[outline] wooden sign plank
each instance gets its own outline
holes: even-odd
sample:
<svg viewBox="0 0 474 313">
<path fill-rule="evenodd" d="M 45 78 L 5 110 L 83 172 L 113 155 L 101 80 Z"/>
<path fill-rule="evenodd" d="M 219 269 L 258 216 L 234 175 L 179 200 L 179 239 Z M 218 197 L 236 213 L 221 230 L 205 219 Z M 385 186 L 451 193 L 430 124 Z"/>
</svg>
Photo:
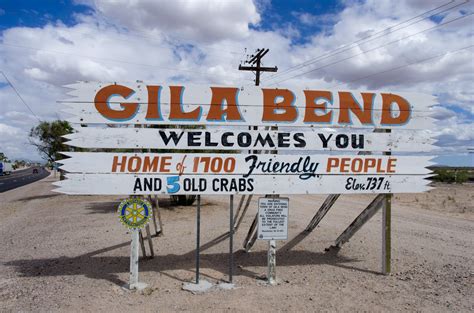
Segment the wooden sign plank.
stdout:
<svg viewBox="0 0 474 313">
<path fill-rule="evenodd" d="M 400 129 L 427 129 L 433 126 L 430 108 L 436 102 L 434 97 L 412 93 L 391 94 L 391 93 L 330 90 L 294 90 L 271 88 L 248 87 L 244 89 L 232 87 L 196 86 L 165 86 L 138 84 L 115 84 L 84 83 L 67 86 L 77 89 L 68 93 L 74 97 L 65 101 L 69 104 L 65 112 L 75 115 L 67 121 L 84 124 L 105 123 L 114 124 L 171 124 L 194 125 L 222 125 L 287 126 L 387 128 Z"/>
<path fill-rule="evenodd" d="M 383 151 L 426 152 L 432 150 L 436 147 L 432 145 L 435 141 L 428 132 L 407 130 L 391 133 L 372 133 L 357 131 L 346 132 L 336 131 L 323 131 L 319 129 L 311 129 L 303 131 L 269 131 L 265 130 L 257 131 L 240 130 L 229 128 L 225 130 L 221 129 L 194 129 L 190 130 L 176 129 L 134 128 L 113 128 L 77 127 L 76 132 L 63 137 L 70 140 L 66 144 L 77 147 L 86 148 L 178 149 L 209 150 L 246 150 L 250 149 L 265 150 L 333 151 Z"/>
<path fill-rule="evenodd" d="M 212 176 L 208 175 L 156 175 L 112 174 L 67 174 L 67 179 L 53 183 L 60 188 L 53 191 L 67 194 L 118 195 L 135 194 L 139 195 L 152 194 L 182 194 L 217 195 L 240 194 L 329 194 L 400 193 L 415 193 L 422 192 L 432 189 L 426 185 L 430 182 L 424 179 L 430 176 L 416 175 L 409 176 L 405 175 L 384 176 L 362 175 L 357 176 L 343 175 L 321 175 L 311 179 L 303 180 L 295 175 L 263 175 L 258 179 L 233 175 Z"/>
<path fill-rule="evenodd" d="M 239 154 L 196 154 L 128 153 L 79 152 L 68 152 L 63 153 L 71 158 L 61 160 L 63 171 L 74 173 L 129 173 L 195 175 L 241 175 L 248 177 L 267 175 L 294 175 L 303 180 L 310 180 L 318 175 L 367 175 L 422 175 L 432 173 L 426 167 L 434 163 L 429 162 L 432 156 L 394 156 L 372 155 L 368 156 L 330 155 L 305 155 Z"/>
</svg>

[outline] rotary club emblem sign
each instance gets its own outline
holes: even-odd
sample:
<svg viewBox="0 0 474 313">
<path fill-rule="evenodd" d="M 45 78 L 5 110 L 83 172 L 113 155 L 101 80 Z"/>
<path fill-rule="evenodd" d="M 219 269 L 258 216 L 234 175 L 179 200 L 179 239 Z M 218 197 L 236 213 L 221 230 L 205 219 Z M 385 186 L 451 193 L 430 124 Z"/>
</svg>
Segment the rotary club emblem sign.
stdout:
<svg viewBox="0 0 474 313">
<path fill-rule="evenodd" d="M 140 229 L 144 227 L 149 221 L 152 215 L 152 208 L 151 204 L 147 201 L 143 199 L 135 198 L 129 198 L 131 199 L 126 199 L 121 202 L 118 209 L 119 219 L 123 225 L 130 229 Z"/>
</svg>

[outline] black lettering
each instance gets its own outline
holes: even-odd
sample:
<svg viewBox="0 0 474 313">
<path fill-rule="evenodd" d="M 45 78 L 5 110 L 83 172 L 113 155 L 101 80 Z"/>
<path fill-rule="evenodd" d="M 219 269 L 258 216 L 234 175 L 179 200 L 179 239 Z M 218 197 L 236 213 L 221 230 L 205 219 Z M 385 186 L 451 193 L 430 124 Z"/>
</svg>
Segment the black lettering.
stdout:
<svg viewBox="0 0 474 313">
<path fill-rule="evenodd" d="M 249 133 L 239 133 L 238 137 L 237 138 L 239 147 L 249 147 L 251 144 L 251 137 Z"/>
<path fill-rule="evenodd" d="M 167 137 L 166 133 L 164 130 L 160 130 L 159 133 L 163 142 L 164 142 L 166 146 L 171 141 L 169 140 L 173 140 L 174 144 L 177 145 L 184 133 L 184 132 L 181 131 L 181 132 L 179 135 L 179 137 L 175 131 L 169 131 L 169 137 Z"/>
<path fill-rule="evenodd" d="M 222 178 L 221 181 L 220 185 L 221 189 L 221 191 L 228 191 L 228 187 L 227 186 L 229 183 L 228 179 L 224 178 Z"/>
<path fill-rule="evenodd" d="M 304 134 L 302 133 L 295 133 L 294 136 L 294 140 L 299 143 L 295 144 L 295 148 L 303 148 L 307 145 L 306 144 L 304 137 Z"/>
<path fill-rule="evenodd" d="M 134 190 L 133 189 L 134 192 L 138 190 L 138 191 L 142 191 L 142 188 L 140 178 L 137 178 L 135 179 Z"/>
<path fill-rule="evenodd" d="M 213 147 L 218 146 L 218 143 L 216 142 L 212 142 L 211 139 L 211 134 L 210 132 L 206 132 L 205 135 L 205 146 L 208 147 Z"/>
<path fill-rule="evenodd" d="M 144 178 L 144 191 L 152 191 L 153 189 L 153 182 L 152 178 Z"/>
<path fill-rule="evenodd" d="M 331 134 L 327 137 L 329 138 L 325 138 L 324 134 L 318 133 L 318 135 L 321 140 L 323 144 L 323 148 L 327 148 L 328 146 L 328 142 L 331 138 L 334 135 L 332 134 Z"/>
<path fill-rule="evenodd" d="M 254 180 L 255 179 L 251 178 L 247 180 L 248 186 L 247 191 L 250 192 L 254 190 L 254 188 L 253 184 Z"/>
<path fill-rule="evenodd" d="M 154 178 L 154 191 L 160 191 L 162 186 L 161 185 L 161 179 L 159 178 Z"/>
<path fill-rule="evenodd" d="M 336 146 L 339 148 L 345 148 L 349 145 L 348 144 L 349 139 L 347 135 L 343 134 L 340 134 L 336 136 Z"/>
<path fill-rule="evenodd" d="M 252 162 L 250 166 L 249 165 L 249 169 L 248 173 L 243 175 L 244 179 L 245 178 L 252 174 L 253 170 L 255 169 L 256 163 L 258 159 L 259 158 L 255 155 L 250 155 L 245 158 L 245 161 L 248 162 L 248 161 Z"/>
<path fill-rule="evenodd" d="M 188 132 L 188 146 L 198 146 L 202 145 L 197 141 L 199 140 L 198 136 L 201 135 L 202 132 Z"/>
<path fill-rule="evenodd" d="M 352 143 L 352 148 L 358 148 L 363 149 L 364 147 L 364 136 L 363 134 L 355 135 L 357 134 L 353 134 L 351 135 Z M 358 136 L 358 140 L 357 142 L 357 138 Z"/>
<path fill-rule="evenodd" d="M 229 143 L 228 138 L 235 135 L 234 134 L 233 132 L 225 132 L 222 136 L 222 145 L 226 147 L 231 147 L 234 145 L 231 143 Z"/>
<path fill-rule="evenodd" d="M 257 138 L 255 142 L 254 147 L 258 144 L 262 145 L 261 146 L 261 147 L 265 147 L 267 144 L 268 142 L 268 146 L 272 147 L 276 146 L 275 145 L 269 133 L 267 133 L 264 139 L 260 133 L 258 133 Z"/>
<path fill-rule="evenodd" d="M 289 141 L 290 133 L 278 133 L 278 146 L 281 147 L 288 147 L 290 146 Z"/>
</svg>

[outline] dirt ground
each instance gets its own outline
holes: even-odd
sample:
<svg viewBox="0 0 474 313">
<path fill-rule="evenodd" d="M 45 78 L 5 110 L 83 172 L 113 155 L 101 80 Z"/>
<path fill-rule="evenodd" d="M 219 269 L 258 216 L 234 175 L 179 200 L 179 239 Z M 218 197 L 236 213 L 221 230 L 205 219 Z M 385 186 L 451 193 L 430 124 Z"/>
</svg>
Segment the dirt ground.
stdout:
<svg viewBox="0 0 474 313">
<path fill-rule="evenodd" d="M 465 312 L 474 311 L 474 185 L 437 185 L 436 189 L 426 194 L 396 195 L 393 202 L 392 217 L 392 275 L 380 275 L 381 259 L 381 212 L 377 213 L 337 254 L 325 251 L 371 200 L 373 196 L 342 196 L 316 229 L 295 245 L 296 239 L 325 199 L 324 195 L 290 197 L 289 241 L 278 241 L 277 264 L 278 286 L 267 286 L 261 278 L 266 272 L 266 242 L 258 241 L 249 254 L 240 249 L 256 210 L 256 196 L 235 239 L 235 290 L 214 289 L 204 294 L 194 294 L 182 290 L 182 284 L 194 279 L 195 207 L 169 207 L 168 197 L 161 197 L 164 236 L 153 238 L 155 258 L 140 260 L 140 280 L 151 286 L 143 292 L 128 292 L 120 287 L 128 281 L 130 236 L 115 214 L 120 197 L 78 196 L 59 195 L 51 191 L 54 178 L 50 176 L 44 180 L 0 194 L 0 242 L 2 246 L 0 257 L 0 312 L 27 311 L 41 312 L 50 311 L 169 312 L 175 311 L 252 312 L 378 311 Z M 228 231 L 228 197 L 203 197 L 202 230 L 201 278 L 216 284 L 227 280 L 229 239 L 212 241 Z"/>
</svg>

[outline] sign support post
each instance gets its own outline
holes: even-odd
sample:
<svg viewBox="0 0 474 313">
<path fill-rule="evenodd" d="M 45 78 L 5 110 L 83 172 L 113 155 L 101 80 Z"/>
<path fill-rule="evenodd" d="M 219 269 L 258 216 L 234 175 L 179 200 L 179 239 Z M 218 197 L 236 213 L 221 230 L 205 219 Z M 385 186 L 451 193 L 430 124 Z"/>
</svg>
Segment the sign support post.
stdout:
<svg viewBox="0 0 474 313">
<path fill-rule="evenodd" d="M 382 274 L 389 275 L 391 271 L 391 208 L 392 194 L 386 194 L 384 200 L 382 218 L 382 242 L 383 240 L 382 247 Z M 391 133 L 390 128 L 384 131 L 387 133 Z M 385 152 L 384 155 L 391 155 L 391 152 Z"/>
<path fill-rule="evenodd" d="M 382 234 L 383 245 L 382 252 L 382 274 L 389 275 L 391 271 L 391 207 L 392 193 L 385 196 L 383 207 L 382 220 L 382 227 L 383 225 Z"/>
<path fill-rule="evenodd" d="M 267 283 L 270 285 L 277 285 L 276 272 L 276 240 L 287 240 L 288 236 L 288 220 L 289 198 L 282 198 L 273 195 L 269 195 L 264 198 L 259 198 L 258 209 L 258 223 L 256 235 L 261 240 L 267 240 L 268 244 L 267 259 Z"/>
<path fill-rule="evenodd" d="M 276 241 L 274 240 L 269 240 L 268 243 L 268 251 L 267 255 L 268 265 L 267 280 L 269 285 L 276 285 Z"/>
<path fill-rule="evenodd" d="M 200 264 L 200 207 L 201 205 L 200 200 L 200 195 L 198 195 L 197 198 L 197 206 L 196 233 L 196 278 L 194 283 L 199 284 Z"/>
<path fill-rule="evenodd" d="M 134 289 L 138 289 L 138 272 L 139 250 L 139 230 L 137 229 L 132 229 L 131 232 L 132 241 L 131 242 L 130 267 L 130 273 L 129 288 L 130 290 Z"/>
<path fill-rule="evenodd" d="M 141 244 L 144 252 L 143 238 L 141 236 L 141 229 L 148 226 L 148 223 L 152 216 L 152 208 L 150 203 L 136 196 L 132 196 L 131 198 L 123 200 L 118 207 L 119 219 L 130 231 L 131 235 L 130 256 L 130 274 L 129 283 L 123 287 L 129 290 L 141 290 L 147 287 L 147 283 L 140 282 L 138 277 L 139 273 L 139 245 Z M 153 254 L 153 251 L 150 238 L 149 237 L 151 253 Z"/>
<path fill-rule="evenodd" d="M 230 199 L 229 228 L 229 283 L 233 283 L 233 262 L 234 264 L 233 255 L 233 244 L 234 228 L 233 211 L 234 195 L 230 195 Z"/>
</svg>

